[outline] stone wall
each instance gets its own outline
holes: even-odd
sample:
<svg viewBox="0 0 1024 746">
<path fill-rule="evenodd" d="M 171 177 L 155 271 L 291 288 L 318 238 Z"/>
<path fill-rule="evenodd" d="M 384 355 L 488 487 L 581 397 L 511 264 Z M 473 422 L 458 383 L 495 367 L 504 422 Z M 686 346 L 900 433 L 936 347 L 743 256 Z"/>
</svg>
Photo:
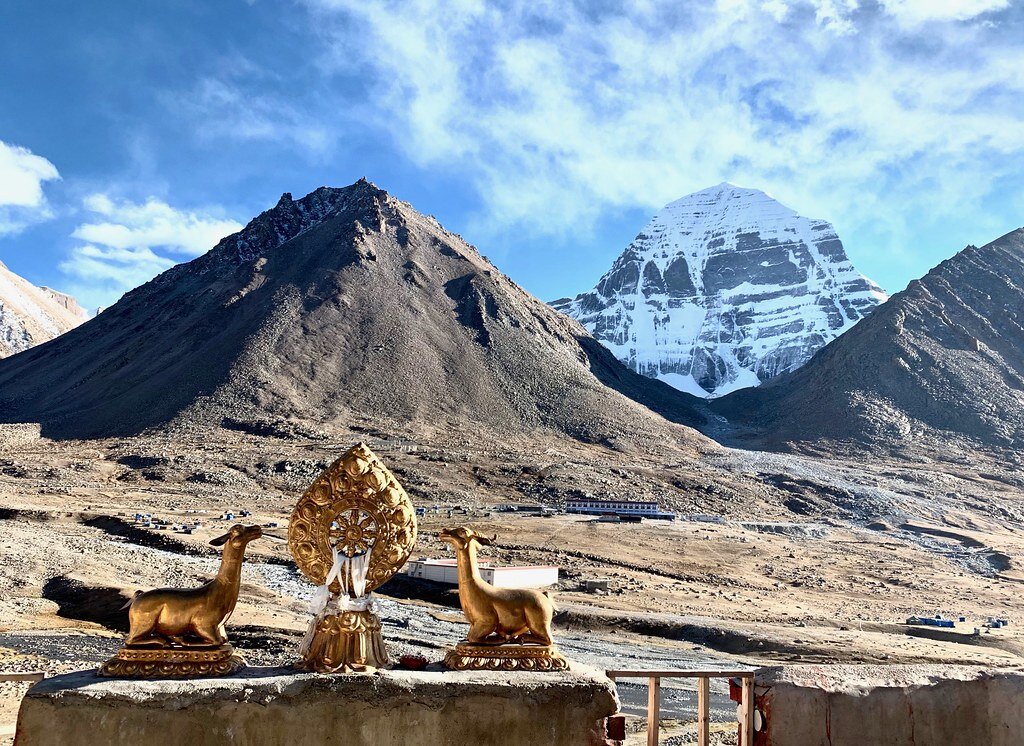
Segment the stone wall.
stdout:
<svg viewBox="0 0 1024 746">
<path fill-rule="evenodd" d="M 186 681 L 136 681 L 99 679 L 90 671 L 51 678 L 34 686 L 22 701 L 15 746 L 92 746 L 96 744 L 125 744 L 211 746 L 303 746 L 307 744 L 343 744 L 347 746 L 466 745 L 592 746 L 603 743 L 603 719 L 618 709 L 614 686 L 602 673 L 575 665 L 571 673 L 421 672 L 384 671 L 374 675 L 335 676 L 298 673 L 290 669 L 251 668 L 229 678 Z"/>
<path fill-rule="evenodd" d="M 891 746 L 1018 746 L 1024 742 L 1024 670 L 995 670 L 956 666 L 922 665 L 871 666 L 867 665 L 803 665 L 760 669 L 756 678 L 760 709 L 766 715 L 767 737 L 758 740 L 768 746 L 868 745 Z"/>
<path fill-rule="evenodd" d="M 41 437 L 41 427 L 39 423 L 0 423 L 0 453 L 22 446 L 37 442 Z"/>
</svg>

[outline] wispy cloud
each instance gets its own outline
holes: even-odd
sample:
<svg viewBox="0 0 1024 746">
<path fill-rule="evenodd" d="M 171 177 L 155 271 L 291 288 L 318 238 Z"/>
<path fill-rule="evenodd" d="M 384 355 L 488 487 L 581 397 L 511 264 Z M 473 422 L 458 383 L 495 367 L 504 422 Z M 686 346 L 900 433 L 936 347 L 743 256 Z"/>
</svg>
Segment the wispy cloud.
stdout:
<svg viewBox="0 0 1024 746">
<path fill-rule="evenodd" d="M 60 270 L 75 278 L 72 292 L 83 302 L 90 306 L 106 306 L 124 292 L 146 282 L 175 264 L 175 260 L 157 254 L 149 248 L 112 248 L 86 244 L 74 248 L 70 256 L 60 264 Z"/>
<path fill-rule="evenodd" d="M 914 25 L 938 21 L 963 21 L 970 20 L 991 12 L 1003 10 L 1010 7 L 1010 0 L 880 0 L 884 10 L 903 24 Z"/>
<path fill-rule="evenodd" d="M 698 3 L 653 0 L 621 6 L 555 2 L 494 4 L 472 0 L 365 3 L 360 0 L 304 0 L 332 49 L 325 55 L 339 71 L 368 70 L 375 83 L 367 109 L 391 128 L 395 139 L 418 165 L 466 173 L 486 204 L 477 229 L 582 230 L 610 207 L 654 207 L 723 179 L 768 189 L 803 212 L 855 226 L 882 222 L 897 244 L 904 239 L 905 215 L 941 211 L 970 200 L 980 205 L 995 183 L 1021 171 L 1024 159 L 1024 21 L 1008 0 L 883 0 L 879 3 L 850 0 L 726 0 Z"/>
<path fill-rule="evenodd" d="M 72 248 L 69 255 L 60 265 L 61 271 L 73 278 L 72 291 L 88 306 L 108 305 L 126 291 L 146 282 L 183 259 L 197 256 L 208 250 L 226 235 L 241 229 L 240 224 L 219 214 L 218 210 L 181 210 L 153 197 L 140 203 L 112 198 L 104 194 L 94 194 L 84 198 L 83 207 L 93 218 L 78 226 L 71 236 L 85 242 Z"/>
<path fill-rule="evenodd" d="M 94 194 L 85 198 L 83 207 L 98 218 L 100 222 L 88 222 L 76 227 L 72 237 L 118 249 L 161 247 L 169 251 L 194 257 L 207 251 L 222 237 L 240 229 L 241 225 L 235 221 L 216 216 L 206 211 L 193 211 L 179 210 L 153 197 L 142 203 L 114 200 L 103 194 Z"/>
<path fill-rule="evenodd" d="M 0 235 L 17 232 L 32 223 L 47 219 L 52 215 L 43 191 L 43 183 L 59 179 L 58 170 L 49 160 L 33 153 L 28 149 L 0 141 Z"/>
<path fill-rule="evenodd" d="M 322 156 L 330 151 L 335 139 L 328 121 L 294 102 L 304 91 L 289 90 L 286 96 L 276 91 L 285 83 L 274 72 L 254 63 L 246 57 L 235 54 L 227 56 L 209 75 L 201 78 L 189 89 L 166 94 L 162 97 L 172 115 L 184 117 L 190 121 L 196 137 L 202 140 L 263 140 L 289 143 L 310 156 Z"/>
</svg>

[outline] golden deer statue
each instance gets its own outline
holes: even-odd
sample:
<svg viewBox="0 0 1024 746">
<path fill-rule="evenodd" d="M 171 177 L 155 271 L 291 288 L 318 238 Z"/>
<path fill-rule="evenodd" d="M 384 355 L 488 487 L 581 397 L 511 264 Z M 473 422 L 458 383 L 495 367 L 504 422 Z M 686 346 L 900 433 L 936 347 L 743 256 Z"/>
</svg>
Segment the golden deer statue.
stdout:
<svg viewBox="0 0 1024 746">
<path fill-rule="evenodd" d="M 163 588 L 137 593 L 127 605 L 131 630 L 121 651 L 100 669 L 101 675 L 138 677 L 222 675 L 238 669 L 243 663 L 228 643 L 224 625 L 233 613 L 238 599 L 244 553 L 249 542 L 262 536 L 261 527 L 236 525 L 225 534 L 210 541 L 211 546 L 224 546 L 219 571 L 215 578 L 198 588 L 190 589 Z"/>
<path fill-rule="evenodd" d="M 476 560 L 477 546 L 491 546 L 494 540 L 481 535 L 466 526 L 441 530 L 438 537 L 453 547 L 457 555 L 458 579 L 460 604 L 470 626 L 465 640 L 445 658 L 450 668 L 563 669 L 569 665 L 554 647 L 551 632 L 551 623 L 556 607 L 547 592 L 531 589 L 498 588 L 482 579 Z"/>
</svg>

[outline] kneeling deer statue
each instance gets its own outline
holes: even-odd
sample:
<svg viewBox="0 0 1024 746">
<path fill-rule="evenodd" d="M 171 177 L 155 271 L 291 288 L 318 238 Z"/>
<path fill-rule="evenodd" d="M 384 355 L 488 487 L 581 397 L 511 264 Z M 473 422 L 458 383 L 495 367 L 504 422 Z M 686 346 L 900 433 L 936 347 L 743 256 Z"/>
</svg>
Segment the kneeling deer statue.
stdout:
<svg viewBox="0 0 1024 746">
<path fill-rule="evenodd" d="M 219 571 L 216 577 L 199 588 L 191 589 L 163 588 L 139 593 L 126 605 L 129 609 L 130 631 L 125 646 L 166 646 L 172 644 L 188 647 L 224 645 L 227 641 L 224 625 L 232 614 L 238 599 L 243 557 L 247 544 L 263 535 L 260 527 L 235 525 L 225 534 L 212 540 L 211 545 L 224 547 Z"/>
<path fill-rule="evenodd" d="M 440 539 L 454 548 L 457 554 L 460 605 L 470 624 L 466 642 L 478 644 L 500 644 L 506 642 L 520 642 L 552 645 L 551 624 L 555 606 L 548 594 L 539 590 L 527 589 L 498 588 L 483 580 L 478 570 L 476 555 L 478 545 L 489 546 L 494 540 L 478 534 L 470 528 L 460 527 L 442 530 L 438 535 Z"/>
</svg>

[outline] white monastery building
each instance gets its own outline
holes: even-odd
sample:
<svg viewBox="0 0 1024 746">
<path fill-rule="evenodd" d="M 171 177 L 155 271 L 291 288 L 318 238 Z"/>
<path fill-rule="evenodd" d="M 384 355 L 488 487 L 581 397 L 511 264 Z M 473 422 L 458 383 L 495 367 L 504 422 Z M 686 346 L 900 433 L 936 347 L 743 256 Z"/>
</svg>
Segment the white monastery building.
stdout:
<svg viewBox="0 0 1024 746">
<path fill-rule="evenodd" d="M 559 577 L 559 568 L 555 566 L 492 566 L 481 562 L 478 567 L 483 580 L 497 587 L 524 588 L 539 588 L 557 584 Z M 458 585 L 457 561 L 453 559 L 421 559 L 408 561 L 404 571 L 408 576 L 453 585 Z"/>
<path fill-rule="evenodd" d="M 637 516 L 641 517 L 674 520 L 676 517 L 674 513 L 663 512 L 656 501 L 608 500 L 589 498 L 571 499 L 566 502 L 566 513 L 598 515 Z"/>
</svg>

